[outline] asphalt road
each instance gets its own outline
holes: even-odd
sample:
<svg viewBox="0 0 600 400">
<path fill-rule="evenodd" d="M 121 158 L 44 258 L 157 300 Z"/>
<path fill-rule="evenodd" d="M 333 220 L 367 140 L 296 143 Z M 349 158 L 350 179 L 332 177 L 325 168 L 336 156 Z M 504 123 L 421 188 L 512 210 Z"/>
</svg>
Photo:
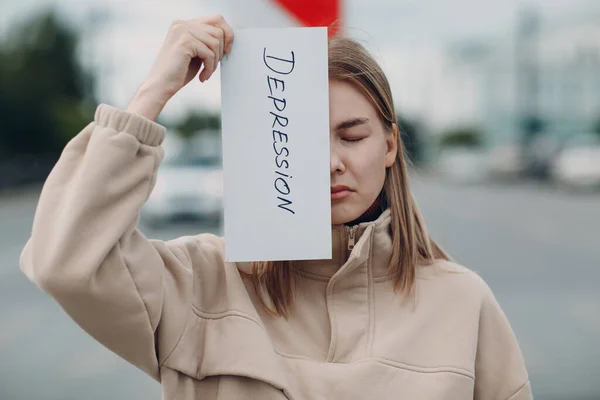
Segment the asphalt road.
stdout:
<svg viewBox="0 0 600 400">
<path fill-rule="evenodd" d="M 413 188 L 432 235 L 456 260 L 481 274 L 491 287 L 512 324 L 525 356 L 536 399 L 547 400 L 600 400 L 600 195 L 575 195 L 537 186 L 521 184 L 509 186 L 457 186 L 426 178 L 413 178 Z M 19 256 L 30 230 L 39 190 L 30 189 L 0 196 L 0 392 L 0 400 L 42 399 L 51 400 L 118 398 L 160 400 L 160 386 L 88 337 L 53 301 L 27 280 L 18 267 Z M 179 223 L 156 232 L 141 226 L 146 236 L 163 239 L 209 231 L 221 233 L 221 228 L 194 223 Z"/>
</svg>

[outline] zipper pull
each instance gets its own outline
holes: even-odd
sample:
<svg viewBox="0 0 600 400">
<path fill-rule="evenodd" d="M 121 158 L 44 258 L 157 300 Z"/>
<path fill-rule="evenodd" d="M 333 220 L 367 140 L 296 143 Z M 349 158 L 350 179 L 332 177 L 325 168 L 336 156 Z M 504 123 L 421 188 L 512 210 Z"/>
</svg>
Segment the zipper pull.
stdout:
<svg viewBox="0 0 600 400">
<path fill-rule="evenodd" d="M 349 250 L 351 251 L 354 247 L 355 243 L 355 239 L 356 225 L 349 228 L 348 251 Z"/>
</svg>

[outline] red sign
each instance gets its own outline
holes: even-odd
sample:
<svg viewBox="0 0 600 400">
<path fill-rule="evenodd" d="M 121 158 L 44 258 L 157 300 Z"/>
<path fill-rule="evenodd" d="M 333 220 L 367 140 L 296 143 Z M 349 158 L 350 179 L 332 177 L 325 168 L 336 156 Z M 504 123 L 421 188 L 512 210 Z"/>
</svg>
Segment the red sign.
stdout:
<svg viewBox="0 0 600 400">
<path fill-rule="evenodd" d="M 329 37 L 333 36 L 340 31 L 341 25 L 340 4 L 342 0 L 273 0 L 299 21 L 299 23 L 305 26 L 327 26 Z"/>
</svg>

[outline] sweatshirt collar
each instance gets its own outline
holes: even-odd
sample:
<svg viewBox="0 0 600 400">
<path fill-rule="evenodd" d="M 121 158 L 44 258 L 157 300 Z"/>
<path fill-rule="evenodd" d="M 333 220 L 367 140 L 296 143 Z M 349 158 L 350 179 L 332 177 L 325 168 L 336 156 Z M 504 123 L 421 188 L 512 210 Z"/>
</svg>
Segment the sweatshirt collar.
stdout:
<svg viewBox="0 0 600 400">
<path fill-rule="evenodd" d="M 327 280 L 348 264 L 360 265 L 370 257 L 372 261 L 373 277 L 384 276 L 388 273 L 388 264 L 392 248 L 391 225 L 391 209 L 386 209 L 375 221 L 363 222 L 352 226 L 344 225 L 332 225 L 332 259 L 295 261 L 291 264 L 303 275 Z"/>
</svg>

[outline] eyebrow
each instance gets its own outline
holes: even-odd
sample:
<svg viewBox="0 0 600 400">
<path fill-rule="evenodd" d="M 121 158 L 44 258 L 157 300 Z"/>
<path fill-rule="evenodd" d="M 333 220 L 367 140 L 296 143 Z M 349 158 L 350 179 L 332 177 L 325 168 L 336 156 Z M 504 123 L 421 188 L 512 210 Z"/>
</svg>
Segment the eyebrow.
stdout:
<svg viewBox="0 0 600 400">
<path fill-rule="evenodd" d="M 342 122 L 337 125 L 335 129 L 336 131 L 351 128 L 355 126 L 367 123 L 370 120 L 367 118 L 354 118 Z"/>
</svg>

